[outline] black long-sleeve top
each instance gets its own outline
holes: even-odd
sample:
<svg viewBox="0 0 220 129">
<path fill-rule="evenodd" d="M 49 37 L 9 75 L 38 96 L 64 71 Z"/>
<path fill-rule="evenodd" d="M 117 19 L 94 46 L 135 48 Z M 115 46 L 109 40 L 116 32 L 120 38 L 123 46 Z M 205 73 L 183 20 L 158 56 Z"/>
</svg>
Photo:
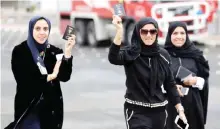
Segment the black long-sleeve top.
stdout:
<svg viewBox="0 0 220 129">
<path fill-rule="evenodd" d="M 38 111 L 41 125 L 41 129 L 58 129 L 62 128 L 63 118 L 63 104 L 62 93 L 60 85 L 60 81 L 66 82 L 70 79 L 72 71 L 72 57 L 68 59 L 63 58 L 60 66 L 59 71 L 57 78 L 51 81 L 47 82 L 47 75 L 42 75 L 39 70 L 32 57 L 30 49 L 29 49 L 26 41 L 14 47 L 12 54 L 12 59 L 11 61 L 12 69 L 17 85 L 15 100 L 15 112 L 14 116 L 15 118 L 15 122 L 19 121 L 21 122 L 23 118 L 24 120 L 26 115 L 28 115 L 31 110 L 40 98 L 40 96 L 42 97 L 40 103 Z M 52 73 L 57 60 L 55 55 L 63 53 L 62 49 L 60 49 L 52 45 L 46 48 L 44 63 L 46 67 L 48 74 Z M 43 96 L 40 95 L 43 93 Z"/>
<path fill-rule="evenodd" d="M 161 87 L 157 87 L 156 90 L 156 94 L 153 96 L 150 95 L 149 90 L 146 86 L 147 83 L 144 83 L 151 77 L 146 69 L 146 65 L 151 66 L 151 58 L 149 57 L 145 57 L 139 56 L 134 60 L 130 63 L 126 58 L 126 51 L 120 51 L 120 46 L 117 45 L 113 43 L 110 47 L 109 53 L 108 57 L 111 64 L 118 65 L 123 65 L 125 70 L 126 78 L 126 83 L 127 91 L 126 89 L 125 99 L 128 103 L 141 106 L 153 108 L 156 107 L 160 107 L 164 106 L 168 103 L 166 99 L 166 95 L 164 94 L 162 89 L 164 88 L 167 93 L 168 99 L 175 105 L 179 103 L 180 103 L 180 98 L 175 85 L 176 84 L 173 77 L 170 67 L 167 67 L 168 74 L 164 75 L 166 74 L 160 73 L 165 76 L 160 77 L 160 82 L 156 82 L 161 85 Z M 170 61 L 169 55 L 167 51 L 161 48 L 160 51 L 160 57 L 167 61 L 168 64 Z M 144 75 L 142 76 L 139 75 Z"/>
</svg>

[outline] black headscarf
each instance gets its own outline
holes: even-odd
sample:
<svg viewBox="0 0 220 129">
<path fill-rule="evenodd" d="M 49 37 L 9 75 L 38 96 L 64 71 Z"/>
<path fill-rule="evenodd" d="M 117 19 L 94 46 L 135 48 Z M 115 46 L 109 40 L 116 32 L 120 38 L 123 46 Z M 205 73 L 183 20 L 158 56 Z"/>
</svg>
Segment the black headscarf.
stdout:
<svg viewBox="0 0 220 129">
<path fill-rule="evenodd" d="M 203 77 L 206 81 L 203 89 L 200 94 L 202 99 L 204 110 L 205 121 L 206 123 L 206 119 L 208 100 L 208 84 L 209 70 L 209 66 L 208 61 L 204 58 L 203 53 L 202 51 L 196 48 L 194 44 L 190 41 L 188 34 L 187 28 L 185 23 L 176 21 L 177 22 L 174 22 L 170 23 L 168 31 L 167 38 L 166 36 L 165 48 L 169 53 L 171 55 L 175 57 L 187 58 L 191 58 L 195 60 L 198 70 L 197 76 Z M 186 33 L 186 40 L 183 46 L 181 47 L 175 47 L 171 41 L 171 36 L 174 31 L 177 27 L 183 27 Z"/>
<path fill-rule="evenodd" d="M 39 16 L 36 16 L 34 17 L 29 21 L 28 36 L 27 43 L 30 50 L 31 50 L 32 56 L 34 60 L 37 65 L 40 65 L 45 68 L 45 66 L 42 58 L 41 58 L 39 53 L 45 50 L 48 44 L 48 40 L 44 41 L 46 42 L 42 44 L 38 43 L 37 42 L 34 38 L 33 35 L 33 30 L 35 25 L 37 21 L 43 19 L 47 22 L 49 27 L 49 32 L 51 28 L 51 24 L 50 22 L 47 18 Z"/>
<path fill-rule="evenodd" d="M 158 84 L 161 75 L 160 73 L 161 67 L 167 67 L 167 66 L 163 64 L 167 64 L 167 62 L 160 57 L 159 49 L 160 50 L 157 39 L 158 35 L 157 35 L 156 39 L 152 45 L 145 45 L 141 38 L 140 33 L 140 29 L 147 24 L 153 24 L 158 31 L 158 26 L 157 22 L 153 19 L 149 17 L 150 18 L 146 17 L 148 18 L 143 18 L 138 22 L 137 23 L 133 31 L 133 32 L 131 40 L 131 46 L 126 48 L 127 52 L 126 57 L 125 55 L 126 60 L 132 61 L 136 59 L 139 55 L 142 57 L 150 57 L 151 59 L 151 67 L 147 66 L 146 67 L 149 71 L 150 77 L 148 87 L 150 89 L 150 93 L 153 97 L 155 94 L 155 90 L 158 85 L 160 88 L 160 84 Z M 167 68 L 162 68 L 165 69 Z"/>
<path fill-rule="evenodd" d="M 186 25 L 184 22 L 173 22 L 171 23 L 170 23 L 169 27 L 168 32 L 165 43 L 165 49 L 167 49 L 169 53 L 173 56 L 182 57 L 190 58 L 192 57 L 197 58 L 197 59 L 202 57 L 203 56 L 203 52 L 195 47 L 195 45 L 190 41 L 187 31 L 188 33 Z M 171 36 L 173 32 L 177 27 L 181 27 L 185 30 L 186 34 L 186 40 L 183 46 L 181 47 L 177 47 L 172 44 L 171 40 Z"/>
<path fill-rule="evenodd" d="M 128 50 L 126 55 L 126 59 L 131 61 L 134 60 L 141 54 L 148 56 L 151 56 L 158 55 L 159 51 L 159 46 L 157 42 L 157 36 L 155 42 L 151 45 L 145 45 L 141 38 L 140 33 L 140 29 L 147 24 L 153 24 L 158 31 L 158 26 L 157 22 L 153 19 L 149 17 L 146 18 L 143 18 L 139 20 L 135 26 L 135 28 L 134 28 L 131 40 L 131 46 L 128 46 L 122 49 Z"/>
</svg>

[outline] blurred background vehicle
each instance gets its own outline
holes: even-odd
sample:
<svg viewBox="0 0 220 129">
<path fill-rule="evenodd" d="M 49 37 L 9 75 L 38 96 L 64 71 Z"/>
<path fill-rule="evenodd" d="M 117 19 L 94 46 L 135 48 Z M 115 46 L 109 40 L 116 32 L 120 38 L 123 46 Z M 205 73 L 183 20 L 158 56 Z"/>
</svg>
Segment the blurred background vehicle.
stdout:
<svg viewBox="0 0 220 129">
<path fill-rule="evenodd" d="M 169 1 L 169 2 L 161 0 L 154 1 L 138 0 L 102 0 L 102 3 L 98 0 L 79 0 L 75 1 L 69 0 L 64 1 L 58 0 L 58 8 L 60 16 L 60 28 L 61 34 L 63 33 L 67 24 L 74 26 L 76 30 L 77 43 L 81 45 L 88 45 L 95 46 L 104 41 L 113 39 L 115 30 L 111 23 L 113 10 L 113 6 L 118 3 L 123 3 L 126 12 L 126 16 L 122 18 L 125 31 L 124 35 L 124 40 L 125 45 L 130 44 L 131 35 L 136 21 L 143 17 L 153 17 L 158 21 L 160 30 L 159 31 L 159 43 L 163 45 L 169 23 L 169 22 L 174 21 L 184 21 L 187 23 L 189 32 L 191 35 L 191 40 L 201 43 L 204 40 L 200 38 L 207 36 L 208 30 L 208 24 L 213 22 L 214 17 L 215 18 L 218 7 L 218 1 L 198 1 L 194 2 L 186 1 Z"/>
<path fill-rule="evenodd" d="M 73 0 L 58 0 L 54 1 L 46 0 L 28 0 L 22 1 L 18 0 L 12 1 L 4 0 L 6 1 L 1 1 L 2 10 L 3 8 L 1 19 L 3 24 L 14 23 L 18 23 L 21 21 L 26 24 L 28 23 L 30 17 L 34 15 L 42 14 L 52 20 L 53 27 L 58 27 L 55 29 L 59 31 L 62 36 L 67 24 L 76 27 L 77 43 L 81 45 L 85 45 L 96 46 L 104 41 L 111 41 L 115 34 L 115 29 L 111 23 L 113 10 L 113 6 L 118 3 L 123 3 L 126 12 L 126 16 L 122 18 L 125 32 L 123 42 L 124 40 L 124 45 L 130 44 L 130 40 L 133 29 L 136 21 L 143 17 L 153 17 L 158 21 L 160 30 L 159 31 L 159 43 L 163 44 L 165 39 L 169 22 L 174 21 L 186 21 L 190 35 L 191 40 L 197 43 L 201 43 L 208 44 L 205 40 L 211 33 L 220 33 L 219 28 L 220 16 L 220 12 L 218 8 L 219 1 L 202 0 L 194 2 L 193 0 L 183 0 L 179 1 L 175 0 L 171 1 L 161 0 L 150 1 L 142 0 Z M 6 10 L 4 9 L 7 7 L 13 8 L 15 12 Z"/>
</svg>

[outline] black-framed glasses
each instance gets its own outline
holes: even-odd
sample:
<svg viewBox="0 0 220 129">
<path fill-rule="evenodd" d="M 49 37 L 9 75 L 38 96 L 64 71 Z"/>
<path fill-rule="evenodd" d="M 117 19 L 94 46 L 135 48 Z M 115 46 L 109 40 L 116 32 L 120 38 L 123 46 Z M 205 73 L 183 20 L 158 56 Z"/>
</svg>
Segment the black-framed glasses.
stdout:
<svg viewBox="0 0 220 129">
<path fill-rule="evenodd" d="M 157 29 L 151 29 L 149 30 L 145 29 L 141 29 L 140 32 L 142 35 L 148 35 L 146 34 L 150 33 L 150 35 L 156 35 L 157 33 Z"/>
</svg>

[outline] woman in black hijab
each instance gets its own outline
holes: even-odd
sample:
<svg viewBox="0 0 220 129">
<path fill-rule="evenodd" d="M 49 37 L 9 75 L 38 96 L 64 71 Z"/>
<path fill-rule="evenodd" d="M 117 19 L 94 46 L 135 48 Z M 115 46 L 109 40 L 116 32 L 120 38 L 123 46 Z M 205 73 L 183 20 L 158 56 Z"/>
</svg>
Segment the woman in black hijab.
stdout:
<svg viewBox="0 0 220 129">
<path fill-rule="evenodd" d="M 181 94 L 182 97 L 181 100 L 184 107 L 186 116 L 189 124 L 189 129 L 203 129 L 206 122 L 207 113 L 208 97 L 208 84 L 209 70 L 209 66 L 207 60 L 203 56 L 203 52 L 196 48 L 193 43 L 189 40 L 189 36 L 188 36 L 186 24 L 182 22 L 172 22 L 169 27 L 167 37 L 166 36 L 165 48 L 169 53 L 171 55 L 171 59 L 172 63 L 171 68 L 176 79 L 175 79 L 177 83 L 183 86 L 178 88 L 188 88 L 188 94 Z M 178 129 L 176 125 L 173 122 L 177 114 L 171 105 L 168 105 L 168 114 L 167 129 Z M 181 81 L 178 77 L 181 73 L 181 68 L 185 68 L 190 71 L 193 75 Z M 185 71 L 183 69 L 182 73 Z"/>
<path fill-rule="evenodd" d="M 115 65 L 123 65 L 125 69 L 126 77 L 126 83 L 127 91 L 126 89 L 124 108 L 124 112 L 126 123 L 128 129 L 162 129 L 164 128 L 167 115 L 165 109 L 165 107 L 168 102 L 165 95 L 162 91 L 163 86 L 167 92 L 169 98 L 175 106 L 182 120 L 187 123 L 185 116 L 183 107 L 181 105 L 180 100 L 171 71 L 169 68 L 170 61 L 168 53 L 157 44 L 158 28 L 158 24 L 154 19 L 150 18 L 144 18 L 139 21 L 136 25 L 134 29 L 131 41 L 133 45 L 120 50 L 120 46 L 122 41 L 123 29 L 121 19 L 120 17 L 114 15 L 112 21 L 115 26 L 117 30 L 114 42 L 111 46 L 108 57 L 110 62 Z"/>
<path fill-rule="evenodd" d="M 75 36 L 70 37 L 65 46 L 65 51 L 56 47 L 53 45 L 49 44 L 48 39 L 50 33 L 51 27 L 51 23 L 47 18 L 43 17 L 36 16 L 31 19 L 29 23 L 28 36 L 27 40 L 18 45 L 14 47 L 12 54 L 12 58 L 11 63 L 14 76 L 17 83 L 17 87 L 15 99 L 15 104 L 14 121 L 5 129 L 61 129 L 63 121 L 63 104 L 62 93 L 60 85 L 60 81 L 65 82 L 69 80 L 72 72 L 72 54 L 71 56 L 72 49 L 75 43 Z"/>
</svg>

